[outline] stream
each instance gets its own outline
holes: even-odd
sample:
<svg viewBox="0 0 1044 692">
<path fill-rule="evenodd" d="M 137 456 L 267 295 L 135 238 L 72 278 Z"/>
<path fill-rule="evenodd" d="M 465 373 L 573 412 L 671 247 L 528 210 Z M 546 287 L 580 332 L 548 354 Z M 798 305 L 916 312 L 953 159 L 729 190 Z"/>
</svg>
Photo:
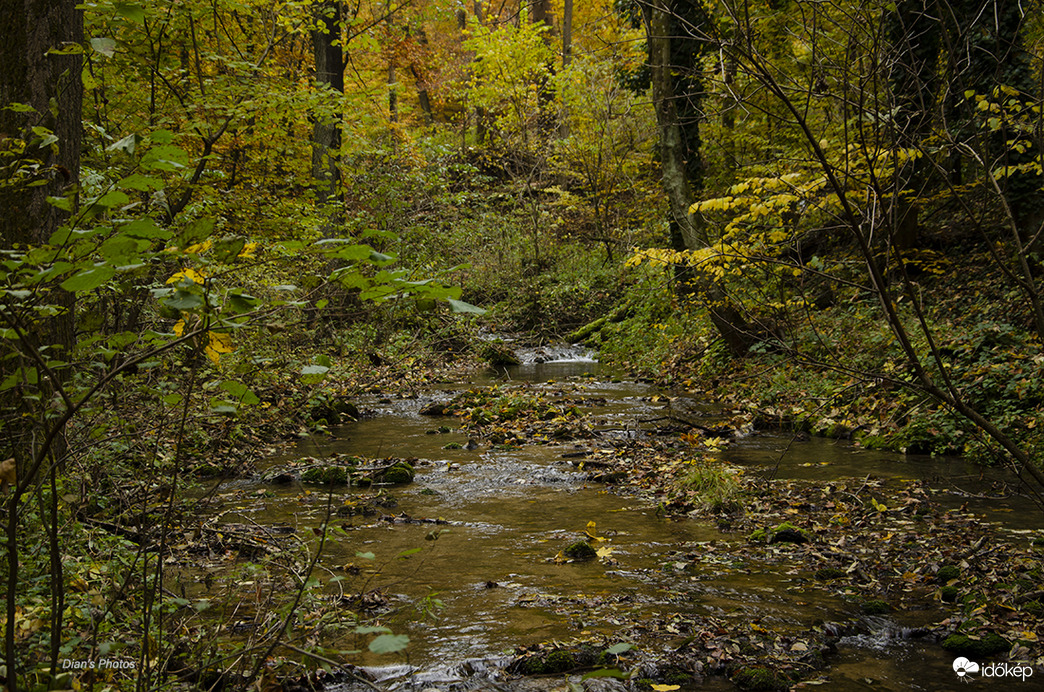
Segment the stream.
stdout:
<svg viewBox="0 0 1044 692">
<path fill-rule="evenodd" d="M 346 523 L 348 534 L 329 540 L 321 563 L 332 571 L 347 564 L 361 571 L 345 588 L 380 594 L 390 628 L 411 638 L 405 655 L 362 654 L 352 661 L 368 668 L 386 689 L 481 689 L 507 678 L 496 663 L 518 645 L 601 635 L 610 643 L 625 623 L 681 615 L 717 614 L 758 620 L 778 630 L 806 631 L 814 622 L 846 622 L 856 632 L 842 638 L 830 663 L 828 690 L 893 690 L 950 689 L 955 682 L 951 656 L 938 646 L 904 638 L 904 631 L 939 619 L 938 610 L 867 617 L 850 602 L 814 589 L 806 591 L 792 573 L 753 563 L 699 573 L 677 567 L 672 556 L 681 551 L 702 551 L 715 544 L 745 541 L 745 535 L 720 531 L 711 520 L 666 518 L 645 499 L 608 492 L 604 485 L 589 482 L 570 453 L 573 445 L 526 445 L 505 449 L 482 444 L 470 451 L 453 418 L 420 416 L 421 407 L 469 387 L 521 381 L 553 393 L 556 382 L 579 383 L 592 421 L 605 438 L 642 435 L 650 420 L 662 416 L 663 402 L 653 385 L 615 379 L 584 351 L 563 348 L 523 351 L 523 365 L 478 375 L 472 383 L 437 385 L 417 398 L 360 400 L 357 404 L 368 414 L 360 421 L 331 428 L 331 436 L 299 443 L 294 451 L 268 460 L 271 467 L 306 455 L 321 458 L 336 453 L 418 459 L 415 483 L 387 489 L 397 504 L 385 512 L 426 522 L 371 521 L 357 516 Z M 1041 512 L 1018 498 L 988 497 L 991 487 L 1010 480 L 1000 471 L 979 469 L 959 459 L 916 457 L 861 449 L 848 443 L 821 439 L 798 441 L 780 434 L 752 433 L 742 436 L 719 453 L 727 461 L 747 468 L 747 473 L 795 479 L 830 480 L 871 475 L 886 479 L 924 479 L 938 485 L 940 504 L 962 505 L 1009 529 L 1041 529 Z M 302 485 L 270 486 L 269 499 L 243 504 L 224 516 L 231 521 L 308 528 L 322 523 L 324 504 L 301 501 Z M 611 550 L 612 561 L 557 563 L 554 558 L 590 524 Z M 553 689 L 562 679 L 528 679 L 522 682 L 498 683 L 500 689 Z M 727 680 L 709 676 L 698 689 L 736 689 Z M 665 646 L 661 634 L 635 648 Z M 346 640 L 332 645 L 352 648 L 360 643 Z M 451 432 L 434 433 L 441 426 L 451 426 Z M 444 448 L 455 441 L 462 449 Z M 335 489 L 341 495 L 358 490 Z"/>
</svg>

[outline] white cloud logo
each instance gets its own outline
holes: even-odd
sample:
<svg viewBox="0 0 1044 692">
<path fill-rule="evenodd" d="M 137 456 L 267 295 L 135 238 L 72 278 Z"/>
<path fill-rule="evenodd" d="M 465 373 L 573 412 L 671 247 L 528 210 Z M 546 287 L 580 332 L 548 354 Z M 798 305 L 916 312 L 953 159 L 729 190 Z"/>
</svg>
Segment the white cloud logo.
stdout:
<svg viewBox="0 0 1044 692">
<path fill-rule="evenodd" d="M 964 677 L 970 673 L 977 673 L 980 671 L 980 667 L 978 663 L 969 660 L 963 657 L 958 657 L 953 663 L 953 668 L 959 677 Z"/>
</svg>

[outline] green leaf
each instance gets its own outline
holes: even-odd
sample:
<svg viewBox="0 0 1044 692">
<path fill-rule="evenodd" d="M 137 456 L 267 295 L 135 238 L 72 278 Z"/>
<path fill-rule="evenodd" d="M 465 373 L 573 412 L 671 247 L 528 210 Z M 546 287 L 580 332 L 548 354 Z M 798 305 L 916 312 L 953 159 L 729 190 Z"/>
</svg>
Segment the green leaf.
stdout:
<svg viewBox="0 0 1044 692">
<path fill-rule="evenodd" d="M 205 304 L 201 295 L 178 288 L 174 295 L 163 301 L 165 305 L 176 310 L 186 311 L 195 309 Z"/>
<path fill-rule="evenodd" d="M 354 633 L 361 634 L 388 633 L 392 632 L 389 628 L 382 626 L 359 626 L 354 629 Z"/>
<path fill-rule="evenodd" d="M 375 553 L 371 552 L 356 552 L 355 556 L 361 559 L 371 560 L 371 561 L 376 559 Z"/>
<path fill-rule="evenodd" d="M 112 190 L 97 200 L 96 204 L 109 208 L 128 204 L 131 201 L 127 194 L 119 190 Z"/>
<path fill-rule="evenodd" d="M 607 653 L 613 655 L 617 655 L 621 653 L 625 652 L 633 648 L 632 644 L 621 642 L 607 649 Z"/>
<path fill-rule="evenodd" d="M 448 298 L 447 301 L 450 306 L 451 312 L 456 313 L 485 314 L 487 311 L 483 309 L 466 302 Z"/>
<path fill-rule="evenodd" d="M 94 51 L 106 57 L 113 57 L 117 45 L 115 40 L 106 37 L 90 38 L 90 45 Z"/>
<path fill-rule="evenodd" d="M 235 414 L 237 410 L 236 403 L 214 397 L 211 400 L 210 412 L 214 413 L 228 415 Z"/>
<path fill-rule="evenodd" d="M 610 677 L 622 679 L 626 679 L 629 677 L 627 673 L 614 668 L 605 668 L 591 671 L 583 675 L 581 679 L 584 680 L 591 678 Z"/>
<path fill-rule="evenodd" d="M 146 16 L 143 6 L 135 3 L 116 2 L 115 6 L 116 12 L 121 16 L 132 21 L 140 23 L 144 23 Z"/>
<path fill-rule="evenodd" d="M 220 262 L 228 262 L 236 258 L 242 251 L 246 244 L 246 239 L 241 236 L 225 236 L 213 242 L 213 254 L 215 259 Z"/>
<path fill-rule="evenodd" d="M 230 293 L 228 303 L 230 308 L 237 314 L 248 312 L 254 310 L 260 302 L 257 298 L 244 293 Z"/>
<path fill-rule="evenodd" d="M 152 218 L 142 218 L 130 222 L 120 227 L 121 233 L 132 237 L 144 239 L 154 239 L 156 238 L 165 239 L 169 238 L 174 234 L 170 231 L 159 227 Z"/>
<path fill-rule="evenodd" d="M 173 145 L 162 144 L 153 146 L 142 158 L 140 164 L 145 170 L 157 170 L 171 172 L 175 172 L 186 167 L 189 162 L 189 155 L 182 149 Z"/>
<path fill-rule="evenodd" d="M 69 42 L 63 42 L 62 47 L 60 48 L 52 48 L 47 51 L 45 55 L 79 55 L 83 53 L 83 46 L 77 43 Z"/>
<path fill-rule="evenodd" d="M 376 654 L 382 654 L 395 653 L 404 650 L 408 645 L 409 641 L 409 637 L 405 635 L 382 634 L 369 643 L 369 650 Z"/>
<path fill-rule="evenodd" d="M 50 196 L 46 198 L 48 203 L 57 208 L 72 214 L 73 210 L 72 200 L 65 197 Z"/>
<path fill-rule="evenodd" d="M 139 241 L 127 236 L 117 235 L 106 240 L 99 248 L 99 252 L 104 259 L 109 263 L 115 265 L 125 265 L 129 264 L 138 257 L 139 247 Z"/>
<path fill-rule="evenodd" d="M 164 188 L 164 182 L 158 178 L 146 176 L 139 174 L 133 174 L 124 178 L 119 181 L 119 186 L 124 189 L 128 189 L 140 191 L 158 190 Z"/>
<path fill-rule="evenodd" d="M 413 549 L 408 549 L 401 552 L 396 556 L 399 559 L 406 559 L 415 554 L 421 552 L 421 548 L 411 548 Z"/>
<path fill-rule="evenodd" d="M 175 394 L 169 394 L 161 398 L 162 402 L 168 405 L 175 406 L 179 404 L 183 400 L 183 396 L 180 394 L 173 393 Z"/>
<path fill-rule="evenodd" d="M 220 388 L 228 393 L 239 401 L 243 405 L 255 405 L 261 402 L 258 396 L 254 393 L 244 384 L 231 380 L 227 380 L 221 383 Z"/>
<path fill-rule="evenodd" d="M 215 227 L 215 221 L 212 219 L 200 219 L 190 223 L 179 232 L 177 239 L 178 246 L 183 250 L 187 247 L 200 242 L 209 236 Z"/>
<path fill-rule="evenodd" d="M 91 290 L 100 286 L 112 278 L 115 274 L 115 268 L 107 265 L 103 265 L 88 269 L 80 272 L 62 282 L 61 286 L 64 290 L 72 292 L 79 292 Z"/>
<path fill-rule="evenodd" d="M 321 365 L 309 365 L 302 367 L 301 373 L 301 381 L 306 384 L 315 384 L 320 382 L 324 379 L 326 374 L 329 370 L 329 368 Z"/>
</svg>

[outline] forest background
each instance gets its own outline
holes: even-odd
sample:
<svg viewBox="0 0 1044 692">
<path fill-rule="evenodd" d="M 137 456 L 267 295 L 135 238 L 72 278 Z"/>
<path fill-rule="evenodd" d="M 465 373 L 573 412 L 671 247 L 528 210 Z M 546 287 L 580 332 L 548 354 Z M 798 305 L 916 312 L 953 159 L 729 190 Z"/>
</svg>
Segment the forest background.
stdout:
<svg viewBox="0 0 1044 692">
<path fill-rule="evenodd" d="M 987 464 L 1009 464 L 1039 492 L 1044 454 L 1044 307 L 1041 302 L 1043 13 L 1008 0 L 696 3 L 666 0 L 513 3 L 379 2 L 4 2 L 0 54 L 2 408 L 5 508 L 6 619 L 4 657 L 29 684 L 50 679 L 64 648 L 81 643 L 48 636 L 74 623 L 98 646 L 126 624 L 115 605 L 138 618 L 123 643 L 148 663 L 153 632 L 181 602 L 162 597 L 160 562 L 121 543 L 136 513 L 161 522 L 184 485 L 197 477 L 236 473 L 258 453 L 260 442 L 335 423 L 360 391 L 413 385 L 439 368 L 499 357 L 479 330 L 585 341 L 618 367 L 731 405 L 741 424 L 770 424 L 912 453 L 966 454 Z M 143 687 L 162 671 L 145 666 Z"/>
</svg>

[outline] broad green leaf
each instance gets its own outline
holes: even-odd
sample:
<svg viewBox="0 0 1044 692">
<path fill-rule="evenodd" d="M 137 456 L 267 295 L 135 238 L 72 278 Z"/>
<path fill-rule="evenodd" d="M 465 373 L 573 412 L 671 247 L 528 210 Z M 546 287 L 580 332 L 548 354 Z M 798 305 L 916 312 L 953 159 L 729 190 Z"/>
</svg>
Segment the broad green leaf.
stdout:
<svg viewBox="0 0 1044 692">
<path fill-rule="evenodd" d="M 116 12 L 125 18 L 138 23 L 144 23 L 146 16 L 145 10 L 142 5 L 134 3 L 118 2 L 115 5 Z"/>
<path fill-rule="evenodd" d="M 110 208 L 113 207 L 125 205 L 129 203 L 130 199 L 127 194 L 119 190 L 112 190 L 107 193 L 97 200 L 96 204 Z"/>
<path fill-rule="evenodd" d="M 127 236 L 117 235 L 106 240 L 99 248 L 99 252 L 108 263 L 116 265 L 125 265 L 130 263 L 138 257 L 139 247 L 139 241 Z"/>
<path fill-rule="evenodd" d="M 120 180 L 118 184 L 121 188 L 139 191 L 158 190 L 164 188 L 164 182 L 158 178 L 136 174 L 132 174 Z"/>
<path fill-rule="evenodd" d="M 72 213 L 73 211 L 73 206 L 72 202 L 69 198 L 63 197 L 49 196 L 46 201 L 53 206 L 67 212 Z"/>
<path fill-rule="evenodd" d="M 328 367 L 320 365 L 309 365 L 302 367 L 301 373 L 301 381 L 307 384 L 314 384 L 322 381 L 329 370 Z"/>
<path fill-rule="evenodd" d="M 165 239 L 169 238 L 174 234 L 170 231 L 159 227 L 153 219 L 149 218 L 142 218 L 130 222 L 120 227 L 121 233 L 132 237 L 146 239 L 152 239 L 156 238 Z"/>
<path fill-rule="evenodd" d="M 447 301 L 450 306 L 451 312 L 456 313 L 485 314 L 487 311 L 483 309 L 466 302 L 448 298 Z"/>
<path fill-rule="evenodd" d="M 369 643 L 369 650 L 376 654 L 382 654 L 395 653 L 404 650 L 408 645 L 409 641 L 409 637 L 405 635 L 382 634 Z"/>
<path fill-rule="evenodd" d="M 257 298 L 244 293 L 231 293 L 229 297 L 228 305 L 236 314 L 240 314 L 254 310 L 260 302 Z"/>
<path fill-rule="evenodd" d="M 62 289 L 72 292 L 80 292 L 94 289 L 100 286 L 112 278 L 115 274 L 115 268 L 107 265 L 103 265 L 82 271 L 65 280 L 61 285 Z"/>
<path fill-rule="evenodd" d="M 371 561 L 376 559 L 375 553 L 369 552 L 355 552 L 355 556 L 361 559 L 371 560 Z"/>
<path fill-rule="evenodd" d="M 174 406 L 179 404 L 183 399 L 183 395 L 174 393 L 165 396 L 161 398 L 162 402 L 168 405 Z"/>
<path fill-rule="evenodd" d="M 227 380 L 221 383 L 220 388 L 228 393 L 239 401 L 242 405 L 255 405 L 261 402 L 258 396 L 254 393 L 244 384 L 231 380 Z"/>
<path fill-rule="evenodd" d="M 106 57 L 113 57 L 117 44 L 113 39 L 105 37 L 99 37 L 90 39 L 91 46 L 94 51 Z"/>
<path fill-rule="evenodd" d="M 177 238 L 177 244 L 182 250 L 209 237 L 215 226 L 215 221 L 212 219 L 200 219 L 190 223 L 179 232 Z"/>
<path fill-rule="evenodd" d="M 228 401 L 216 397 L 211 399 L 210 411 L 213 413 L 228 415 L 237 413 L 237 408 L 234 402 Z"/>
<path fill-rule="evenodd" d="M 632 644 L 622 642 L 614 645 L 607 650 L 607 654 L 616 655 L 625 652 L 633 648 Z"/>
<path fill-rule="evenodd" d="M 382 626 L 359 626 L 354 629 L 354 633 L 361 634 L 389 633 L 393 632 L 389 628 Z"/>
<path fill-rule="evenodd" d="M 181 289 L 178 289 L 174 295 L 163 301 L 166 306 L 180 311 L 192 310 L 201 306 L 204 304 L 202 296 L 192 292 Z"/>
</svg>

